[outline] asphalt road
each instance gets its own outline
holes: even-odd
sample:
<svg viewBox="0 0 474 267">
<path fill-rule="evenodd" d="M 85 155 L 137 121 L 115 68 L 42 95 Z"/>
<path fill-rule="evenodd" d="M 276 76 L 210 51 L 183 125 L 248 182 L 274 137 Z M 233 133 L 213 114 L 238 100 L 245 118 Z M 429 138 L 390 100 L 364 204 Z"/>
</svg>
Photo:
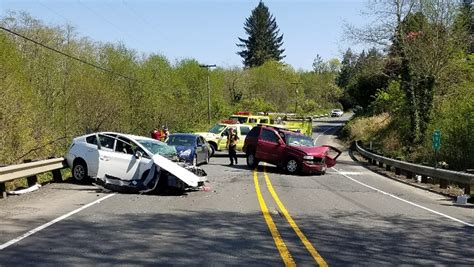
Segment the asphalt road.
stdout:
<svg viewBox="0 0 474 267">
<path fill-rule="evenodd" d="M 239 158 L 239 164 L 231 167 L 224 153 L 212 158 L 210 164 L 202 167 L 208 172 L 210 190 L 188 192 L 182 195 L 150 195 L 112 194 L 100 191 L 92 185 L 50 184 L 33 193 L 0 200 L 0 265 L 129 265 L 185 264 L 202 265 L 279 265 L 285 264 L 312 265 L 474 265 L 474 205 L 460 206 L 454 205 L 451 199 L 397 182 L 369 171 L 359 162 L 353 161 L 345 149 L 337 142 L 335 134 L 344 123 L 344 118 L 322 119 L 315 123 L 314 136 L 319 144 L 328 144 L 340 147 L 344 152 L 338 160 L 338 164 L 324 175 L 287 175 L 270 165 L 261 164 L 256 171 L 246 168 L 245 158 Z"/>
</svg>

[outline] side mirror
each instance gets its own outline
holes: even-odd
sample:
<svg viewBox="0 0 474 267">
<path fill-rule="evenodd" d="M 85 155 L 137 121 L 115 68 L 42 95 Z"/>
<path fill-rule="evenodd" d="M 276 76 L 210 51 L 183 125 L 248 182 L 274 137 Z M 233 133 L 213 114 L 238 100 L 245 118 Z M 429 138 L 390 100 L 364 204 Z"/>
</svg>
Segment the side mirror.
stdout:
<svg viewBox="0 0 474 267">
<path fill-rule="evenodd" d="M 144 154 L 140 151 L 136 150 L 134 154 L 134 156 L 138 159 L 140 159 L 143 155 Z"/>
</svg>

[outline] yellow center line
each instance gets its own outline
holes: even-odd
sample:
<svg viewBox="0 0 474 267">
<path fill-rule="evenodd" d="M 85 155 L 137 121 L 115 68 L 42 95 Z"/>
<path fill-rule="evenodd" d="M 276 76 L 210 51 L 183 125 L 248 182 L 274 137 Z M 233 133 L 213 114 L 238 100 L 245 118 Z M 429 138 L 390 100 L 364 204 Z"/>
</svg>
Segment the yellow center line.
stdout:
<svg viewBox="0 0 474 267">
<path fill-rule="evenodd" d="M 329 266 L 313 246 L 300 229 L 287 210 L 283 204 L 280 200 L 274 189 L 268 176 L 266 170 L 266 166 L 264 166 L 264 175 L 268 189 L 286 219 L 295 232 L 318 265 L 321 266 Z"/>
<path fill-rule="evenodd" d="M 296 265 L 289 251 L 280 235 L 278 230 L 268 210 L 267 206 L 261 193 L 260 186 L 258 180 L 257 169 L 254 169 L 253 175 L 254 177 L 254 182 L 258 200 L 265 220 L 268 227 L 274 240 L 276 246 L 285 265 L 288 266 L 296 266 Z"/>
</svg>

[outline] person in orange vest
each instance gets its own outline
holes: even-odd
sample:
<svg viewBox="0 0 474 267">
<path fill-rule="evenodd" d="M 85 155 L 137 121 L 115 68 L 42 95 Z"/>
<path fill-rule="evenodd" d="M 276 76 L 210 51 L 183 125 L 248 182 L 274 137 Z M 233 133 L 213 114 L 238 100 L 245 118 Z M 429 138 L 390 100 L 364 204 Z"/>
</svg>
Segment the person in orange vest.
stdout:
<svg viewBox="0 0 474 267">
<path fill-rule="evenodd" d="M 169 131 L 167 126 L 163 126 L 162 133 L 162 137 L 161 135 L 162 140 L 160 141 L 166 142 L 168 138 L 169 134 Z"/>
</svg>

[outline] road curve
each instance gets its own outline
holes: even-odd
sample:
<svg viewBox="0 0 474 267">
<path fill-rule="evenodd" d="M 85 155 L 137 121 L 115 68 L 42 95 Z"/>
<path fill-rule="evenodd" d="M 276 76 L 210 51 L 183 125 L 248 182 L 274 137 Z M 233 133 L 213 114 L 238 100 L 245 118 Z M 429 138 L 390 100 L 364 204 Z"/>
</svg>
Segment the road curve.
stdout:
<svg viewBox="0 0 474 267">
<path fill-rule="evenodd" d="M 153 264 L 184 264 L 207 265 L 211 264 L 258 265 L 306 264 L 311 265 L 398 265 L 402 264 L 459 265 L 474 265 L 474 227 L 468 226 L 474 223 L 474 210 L 472 206 L 455 206 L 451 199 L 402 184 L 371 172 L 360 163 L 352 160 L 348 153 L 337 141 L 336 134 L 347 118 L 322 119 L 314 124 L 314 136 L 318 144 L 328 144 L 341 147 L 344 151 L 335 167 L 323 175 L 286 175 L 273 166 L 261 164 L 255 171 L 246 167 L 244 158 L 239 158 L 239 165 L 229 167 L 225 153 L 212 158 L 210 164 L 202 167 L 209 173 L 209 191 L 188 192 L 183 195 L 150 195 L 112 194 L 100 191 L 92 185 L 50 184 L 35 193 L 0 200 L 0 265 L 51 264 L 65 265 L 120 264 L 144 265 Z M 282 242 L 288 251 L 282 255 Z M 274 239 L 276 232 L 281 237 L 279 242 Z M 274 227 L 269 227 L 268 218 L 273 221 Z M 267 210 L 262 212 L 262 199 Z"/>
</svg>

